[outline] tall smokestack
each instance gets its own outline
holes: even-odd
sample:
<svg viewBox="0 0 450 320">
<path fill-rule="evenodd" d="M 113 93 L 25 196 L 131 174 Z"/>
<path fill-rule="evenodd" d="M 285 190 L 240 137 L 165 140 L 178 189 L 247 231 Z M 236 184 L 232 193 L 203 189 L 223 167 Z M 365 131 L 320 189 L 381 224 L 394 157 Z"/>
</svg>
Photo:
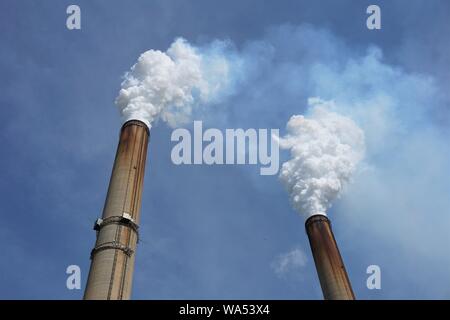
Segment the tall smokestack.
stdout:
<svg viewBox="0 0 450 320">
<path fill-rule="evenodd" d="M 145 123 L 138 120 L 129 120 L 122 126 L 120 137 L 102 217 L 96 221 L 94 228 L 97 232 L 97 238 L 95 246 L 91 253 L 91 265 L 83 299 L 106 300 L 116 300 L 129 299 L 131 295 L 132 279 L 134 266 L 136 246 L 138 241 L 138 229 L 142 191 L 149 135 L 149 129 Z"/>
<path fill-rule="evenodd" d="M 138 238 L 139 213 L 149 132 L 155 120 L 160 119 L 172 127 L 188 122 L 193 108 L 200 103 L 204 105 L 217 100 L 223 90 L 228 89 L 228 78 L 229 62 L 216 49 L 217 44 L 212 44 L 210 49 L 193 47 L 186 40 L 178 38 L 165 53 L 158 50 L 149 50 L 141 54 L 137 61 L 125 75 L 115 102 L 125 122 L 121 131 L 120 139 L 102 218 L 97 220 L 95 227 L 97 231 L 97 241 L 91 255 L 92 260 L 84 299 L 130 299 L 135 250 Z"/>
<path fill-rule="evenodd" d="M 331 110 L 337 110 L 337 105 L 332 101 L 325 101 L 319 98 L 309 98 L 308 102 L 309 106 L 308 115 L 293 115 L 287 123 L 288 134 L 283 138 L 278 138 L 281 149 L 290 149 L 291 159 L 282 164 L 280 178 L 288 191 L 291 203 L 298 213 L 306 218 L 305 224 L 323 294 L 325 299 L 355 299 L 345 268 L 332 231 L 330 222 L 325 213 L 335 199 L 339 197 L 345 186 L 350 180 L 359 162 L 363 159 L 365 150 L 364 133 L 353 120 Z"/>
<path fill-rule="evenodd" d="M 332 231 L 330 221 L 326 216 L 318 214 L 310 217 L 306 220 L 305 225 L 318 275 L 324 298 L 327 300 L 354 300 L 355 298 L 345 267 Z"/>
</svg>

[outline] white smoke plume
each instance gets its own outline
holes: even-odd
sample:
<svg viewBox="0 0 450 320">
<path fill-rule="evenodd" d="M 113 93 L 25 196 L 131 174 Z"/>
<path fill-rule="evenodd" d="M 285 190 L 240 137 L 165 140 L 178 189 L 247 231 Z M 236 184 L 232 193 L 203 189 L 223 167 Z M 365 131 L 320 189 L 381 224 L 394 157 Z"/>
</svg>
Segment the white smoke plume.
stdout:
<svg viewBox="0 0 450 320">
<path fill-rule="evenodd" d="M 309 118 L 302 115 L 293 115 L 287 123 L 287 136 L 280 139 L 280 148 L 285 149 L 290 149 L 291 159 L 283 164 L 280 173 L 280 179 L 288 190 L 292 204 L 299 213 L 307 217 L 317 214 L 325 214 L 334 199 L 339 196 L 344 187 L 349 181 L 358 164 L 364 155 L 364 133 L 351 119 L 338 114 L 332 111 L 335 107 L 333 102 L 324 101 L 318 98 L 311 98 L 307 101 L 311 110 Z"/>
<path fill-rule="evenodd" d="M 271 266 L 279 277 L 283 277 L 292 272 L 297 273 L 304 267 L 306 266 L 308 260 L 306 255 L 302 249 L 297 247 L 290 251 L 279 255 L 272 263 Z"/>
<path fill-rule="evenodd" d="M 143 53 L 132 67 L 130 71 L 126 73 L 116 103 L 124 121 L 135 119 L 143 121 L 151 128 L 153 121 L 161 119 L 173 128 L 188 121 L 191 115 L 193 107 L 200 104 L 204 105 L 213 102 L 230 85 L 229 72 L 230 67 L 225 55 L 219 51 L 226 46 L 223 42 L 213 42 L 209 47 L 200 49 L 192 46 L 184 39 L 178 37 L 166 52 L 155 50 L 149 50 Z"/>
<path fill-rule="evenodd" d="M 329 31 L 309 25 L 283 25 L 267 29 L 262 38 L 232 45 L 230 51 L 226 45 L 192 46 L 180 39 L 180 46 L 197 57 L 196 67 L 198 71 L 195 84 L 181 90 L 190 99 L 180 99 L 189 103 L 177 109 L 173 97 L 160 103 L 150 99 L 153 93 L 156 97 L 173 91 L 174 86 L 153 88 L 150 77 L 166 79 L 167 84 L 177 83 L 174 70 L 181 70 L 181 61 L 176 53 L 149 51 L 127 75 L 117 102 L 125 118 L 144 113 L 140 118 L 150 123 L 159 118 L 168 121 L 175 110 L 176 120 L 180 114 L 188 115 L 204 105 L 208 108 L 217 103 L 227 111 L 222 113 L 210 112 L 215 121 L 224 121 L 223 126 L 235 126 L 261 128 L 278 128 L 294 114 L 305 114 L 304 120 L 315 120 L 313 108 L 308 111 L 297 103 L 315 95 L 335 102 L 335 107 L 328 106 L 325 110 L 350 117 L 363 129 L 365 146 L 364 169 L 353 173 L 354 181 L 347 185 L 345 196 L 341 191 L 350 178 L 351 174 L 338 181 L 338 189 L 330 189 L 320 197 L 316 196 L 320 209 L 311 204 L 308 211 L 301 208 L 305 201 L 296 203 L 296 207 L 304 216 L 316 211 L 325 211 L 335 196 L 343 195 L 341 201 L 335 202 L 333 210 L 347 226 L 341 233 L 343 244 L 357 240 L 358 251 L 353 258 L 360 263 L 367 262 L 367 252 L 379 258 L 379 262 L 400 271 L 390 278 L 391 286 L 401 288 L 403 283 L 414 283 L 414 288 L 424 288 L 414 293 L 410 290 L 389 293 L 388 298 L 424 298 L 448 297 L 450 254 L 443 256 L 449 242 L 450 209 L 450 146 L 448 142 L 450 111 L 448 83 L 436 77 L 436 71 L 445 70 L 443 62 L 432 69 L 423 70 L 425 63 L 433 65 L 437 59 L 411 59 L 416 54 L 428 56 L 427 41 L 419 41 L 425 48 L 416 50 L 406 47 L 400 52 L 384 51 L 374 45 L 364 48 L 352 45 Z M 140 74 L 139 65 L 158 56 L 172 66 L 166 76 L 153 72 L 146 66 Z M 262 182 L 258 174 L 255 179 L 253 187 L 265 192 L 279 187 Z M 392 248 L 403 248 L 397 252 L 402 258 L 395 261 L 390 253 Z M 200 92 L 212 91 L 208 99 L 201 100 Z M 433 279 L 438 292 L 429 289 L 429 279 Z M 230 84 L 233 94 L 225 101 L 223 94 L 230 94 Z M 409 272 L 404 272 L 405 261 L 409 261 Z M 138 105 L 147 104 L 149 108 L 137 109 Z M 292 190 L 298 180 L 292 179 Z M 158 64 L 153 63 L 155 70 L 160 70 Z M 198 84 L 208 80 L 206 87 Z M 373 246 L 374 237 L 379 245 Z M 409 274 L 422 275 L 410 278 Z M 240 85 L 234 85 L 237 77 Z M 295 155 L 290 163 L 294 166 Z"/>
</svg>

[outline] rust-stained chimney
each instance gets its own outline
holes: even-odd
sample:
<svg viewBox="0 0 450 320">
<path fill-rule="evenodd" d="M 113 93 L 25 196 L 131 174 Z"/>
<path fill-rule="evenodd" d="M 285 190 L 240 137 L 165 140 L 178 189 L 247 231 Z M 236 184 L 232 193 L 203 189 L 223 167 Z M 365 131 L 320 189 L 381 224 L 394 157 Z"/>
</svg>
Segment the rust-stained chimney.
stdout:
<svg viewBox="0 0 450 320">
<path fill-rule="evenodd" d="M 122 127 L 120 137 L 102 217 L 96 221 L 94 228 L 97 232 L 97 238 L 95 246 L 91 253 L 91 266 L 84 295 L 84 299 L 102 300 L 107 299 L 116 300 L 129 299 L 131 295 L 132 280 L 136 247 L 138 240 L 138 229 L 143 182 L 149 136 L 149 129 L 143 122 L 136 120 L 129 120 Z"/>
<path fill-rule="evenodd" d="M 327 300 L 354 300 L 355 298 L 346 270 L 334 237 L 329 219 L 324 215 L 313 215 L 306 220 L 305 225 L 317 271 L 324 297 Z"/>
</svg>

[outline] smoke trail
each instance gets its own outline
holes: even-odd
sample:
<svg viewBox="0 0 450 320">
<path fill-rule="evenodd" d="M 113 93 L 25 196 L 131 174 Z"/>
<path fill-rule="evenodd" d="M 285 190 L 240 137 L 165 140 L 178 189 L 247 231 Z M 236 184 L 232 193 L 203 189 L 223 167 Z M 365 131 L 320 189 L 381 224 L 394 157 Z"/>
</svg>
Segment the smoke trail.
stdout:
<svg viewBox="0 0 450 320">
<path fill-rule="evenodd" d="M 316 214 L 325 214 L 326 210 L 331 206 L 331 202 L 337 197 L 351 177 L 359 161 L 364 157 L 364 133 L 352 120 L 331 111 L 334 107 L 334 102 L 326 102 L 317 98 L 310 98 L 308 102 L 311 112 L 310 116 L 295 115 L 291 117 L 287 124 L 288 135 L 280 140 L 280 148 L 290 149 L 292 158 L 283 164 L 280 174 L 280 178 L 288 190 L 292 204 L 297 211 L 307 217 Z"/>
<path fill-rule="evenodd" d="M 230 83 L 229 73 L 230 65 L 222 51 L 226 49 L 226 43 L 215 41 L 205 48 L 198 48 L 191 46 L 185 39 L 177 38 L 166 52 L 155 50 L 148 50 L 141 55 L 136 63 L 125 75 L 116 103 L 124 120 L 134 119 L 143 120 L 150 128 L 154 121 L 160 118 L 172 127 L 176 126 L 189 120 L 193 107 L 199 104 L 207 104 L 213 102 L 229 87 Z"/>
<path fill-rule="evenodd" d="M 304 120 L 314 120 L 314 106 L 308 111 L 299 102 L 313 96 L 335 101 L 335 108 L 324 108 L 350 117 L 363 129 L 365 149 L 364 160 L 368 170 L 353 172 L 354 182 L 348 186 L 348 190 L 339 202 L 335 202 L 334 211 L 346 223 L 349 241 L 357 240 L 363 251 L 380 256 L 380 263 L 390 264 L 396 270 L 404 271 L 404 261 L 413 261 L 412 273 L 423 274 L 413 280 L 418 288 L 427 288 L 429 283 L 420 279 L 439 278 L 435 283 L 448 283 L 449 258 L 442 259 L 442 252 L 446 252 L 450 236 L 446 229 L 450 223 L 449 207 L 450 203 L 450 151 L 448 123 L 440 120 L 449 118 L 449 92 L 441 89 L 447 83 L 437 81 L 433 75 L 414 72 L 417 68 L 405 68 L 403 61 L 407 60 L 420 68 L 424 63 L 423 59 L 411 61 L 408 57 L 414 50 L 401 51 L 397 64 L 388 64 L 397 53 L 389 53 L 386 60 L 380 48 L 372 46 L 362 48 L 346 41 L 329 31 L 309 25 L 282 25 L 268 29 L 261 38 L 239 43 L 239 51 L 227 50 L 227 43 L 220 46 L 193 47 L 181 39 L 180 46 L 199 58 L 195 65 L 202 79 L 215 94 L 209 94 L 213 99 L 201 100 L 202 80 L 180 91 L 190 97 L 188 105 L 177 108 L 173 102 L 155 103 L 150 95 L 153 89 L 157 97 L 171 88 L 162 87 L 160 92 L 147 83 L 151 76 L 166 79 L 146 68 L 142 75 L 137 72 L 139 61 L 126 77 L 117 102 L 121 111 L 128 106 L 123 118 L 132 117 L 134 107 L 147 102 L 148 107 L 134 111 L 142 119 L 151 122 L 159 118 L 168 121 L 173 112 L 177 115 L 194 113 L 205 100 L 207 105 L 224 102 L 223 95 L 234 92 L 226 102 L 226 113 L 209 113 L 216 121 L 226 121 L 226 126 L 278 128 L 294 114 L 305 114 Z M 181 67 L 181 60 L 169 50 L 165 52 L 153 51 L 146 53 L 152 60 L 158 53 L 172 66 L 166 81 L 177 88 L 173 70 Z M 254 180 L 253 188 L 270 192 L 278 187 L 262 182 L 259 175 L 251 175 Z M 405 248 L 400 253 L 403 258 L 394 263 L 385 248 Z M 404 275 L 390 279 L 397 286 L 412 280 Z M 342 189 L 336 193 L 330 192 L 326 203 L 322 204 L 325 209 Z M 392 297 L 410 297 L 410 292 L 392 293 Z M 438 287 L 444 298 L 449 289 L 443 285 Z M 375 236 L 379 241 L 379 247 L 375 248 L 371 240 Z M 416 296 L 429 297 L 429 292 L 425 289 Z M 336 179 L 341 188 L 349 181 Z M 306 216 L 316 209 L 308 211 L 296 208 Z M 165 179 L 160 183 L 167 183 L 167 189 L 174 183 Z M 148 116 L 146 111 L 160 108 Z M 434 70 L 446 70 L 442 64 Z M 371 237 L 360 237 L 361 232 Z M 154 63 L 154 68 L 160 70 L 158 64 Z M 234 87 L 237 76 L 240 82 Z M 431 58 L 428 63 L 436 63 Z"/>
</svg>

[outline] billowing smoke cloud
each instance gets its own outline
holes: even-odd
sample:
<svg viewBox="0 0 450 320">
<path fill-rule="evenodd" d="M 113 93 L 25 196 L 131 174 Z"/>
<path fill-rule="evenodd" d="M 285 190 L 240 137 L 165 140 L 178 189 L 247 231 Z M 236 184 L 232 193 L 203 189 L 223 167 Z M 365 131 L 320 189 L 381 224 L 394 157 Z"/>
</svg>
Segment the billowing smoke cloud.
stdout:
<svg viewBox="0 0 450 320">
<path fill-rule="evenodd" d="M 401 66 L 404 57 L 399 56 L 397 65 L 389 63 L 395 53 L 390 52 L 387 58 L 377 46 L 362 47 L 347 42 L 326 30 L 306 25 L 299 26 L 285 25 L 269 29 L 262 38 L 240 43 L 239 52 L 226 44 L 194 47 L 182 40 L 176 41 L 166 53 L 153 51 L 143 55 L 126 77 L 117 101 L 125 119 L 135 114 L 149 123 L 159 118 L 174 126 L 204 105 L 208 107 L 217 103 L 217 109 L 211 115 L 220 117 L 221 124 L 228 127 L 267 128 L 281 128 L 292 115 L 304 114 L 306 120 L 313 120 L 314 106 L 308 111 L 306 102 L 309 97 L 320 97 L 325 101 L 334 101 L 334 105 L 325 110 L 350 118 L 363 130 L 365 143 L 364 170 L 356 170 L 347 190 L 328 212 L 338 218 L 334 223 L 345 223 L 346 228 L 339 233 L 341 248 L 349 241 L 357 253 L 352 257 L 360 267 L 375 263 L 389 267 L 389 286 L 404 291 L 386 291 L 387 297 L 401 298 L 414 297 L 448 297 L 450 258 L 446 244 L 450 242 L 450 235 L 447 230 L 450 223 L 450 165 L 449 127 L 443 119 L 449 119 L 449 95 L 444 83 L 438 85 L 432 75 L 415 73 Z M 261 177 L 257 174 L 253 188 L 276 195 L 280 186 L 261 182 Z M 147 66 L 157 55 L 170 66 L 170 72 Z M 194 60 L 195 71 L 185 71 L 182 56 Z M 422 288 L 420 292 L 404 290 L 404 283 L 414 283 L 413 288 Z M 180 81 L 185 74 L 194 75 L 191 82 Z M 274 199 L 284 211 L 285 198 Z M 408 66 L 422 66 L 424 61 L 415 61 Z M 155 87 L 153 78 L 167 85 Z M 434 289 L 429 293 L 429 279 L 433 279 Z M 325 209 L 332 199 L 331 195 L 323 205 Z M 438 65 L 436 69 L 445 70 L 445 65 Z M 389 253 L 395 248 L 395 260 Z M 434 64 L 431 58 L 426 63 Z"/>
<path fill-rule="evenodd" d="M 223 51 L 226 47 L 226 43 L 217 41 L 204 48 L 198 48 L 191 46 L 185 39 L 177 38 L 166 52 L 151 50 L 144 52 L 139 58 L 137 62 L 125 76 L 116 103 L 124 120 L 135 119 L 143 121 L 150 127 L 155 120 L 161 119 L 173 127 L 177 126 L 188 121 L 192 113 L 192 108 L 198 105 L 206 105 L 213 102 L 229 89 L 231 82 L 229 76 L 230 66 Z"/>
<path fill-rule="evenodd" d="M 306 255 L 300 247 L 296 247 L 288 252 L 278 255 L 271 265 L 278 277 L 284 277 L 292 273 L 299 273 L 300 270 L 306 266 L 308 260 Z"/>
<path fill-rule="evenodd" d="M 231 111 L 236 110 L 243 125 L 262 127 L 282 127 L 293 114 L 303 114 L 309 119 L 306 101 L 311 97 L 320 97 L 326 101 L 335 101 L 332 111 L 350 118 L 364 131 L 366 153 L 346 190 L 328 211 L 337 227 L 341 226 L 339 243 L 342 248 L 352 248 L 350 267 L 361 270 L 373 263 L 383 267 L 385 285 L 396 289 L 383 291 L 386 298 L 446 298 L 450 295 L 446 283 L 450 283 L 450 256 L 447 244 L 450 240 L 448 229 L 450 222 L 450 145 L 448 141 L 450 129 L 446 120 L 450 116 L 448 83 L 436 81 L 434 70 L 445 70 L 445 64 L 434 64 L 436 60 L 428 59 L 425 64 L 433 64 L 432 74 L 423 72 L 424 60 L 408 61 L 408 69 L 403 64 L 405 50 L 393 61 L 396 52 L 384 52 L 375 46 L 362 47 L 343 40 L 329 31 L 310 26 L 284 26 L 273 27 L 260 39 L 242 45 L 247 67 L 246 71 L 251 80 L 234 96 L 229 104 Z M 265 185 L 258 176 L 254 188 L 273 194 L 278 186 Z M 287 209 L 281 194 L 277 201 L 282 211 Z M 364 284 L 366 279 L 363 273 L 357 280 Z M 432 56 L 427 46 L 421 53 Z M 361 292 L 366 298 L 379 296 Z"/>
<path fill-rule="evenodd" d="M 364 157 L 364 133 L 351 119 L 330 111 L 337 108 L 333 102 L 328 102 L 315 98 L 309 99 L 310 113 L 308 117 L 301 115 L 295 115 L 291 117 L 287 124 L 288 135 L 280 140 L 280 148 L 290 149 L 291 159 L 283 164 L 280 173 L 280 178 L 288 191 L 291 202 L 296 210 L 306 217 L 316 214 L 325 214 L 334 199 L 338 196 L 350 179 L 359 161 Z"/>
</svg>

